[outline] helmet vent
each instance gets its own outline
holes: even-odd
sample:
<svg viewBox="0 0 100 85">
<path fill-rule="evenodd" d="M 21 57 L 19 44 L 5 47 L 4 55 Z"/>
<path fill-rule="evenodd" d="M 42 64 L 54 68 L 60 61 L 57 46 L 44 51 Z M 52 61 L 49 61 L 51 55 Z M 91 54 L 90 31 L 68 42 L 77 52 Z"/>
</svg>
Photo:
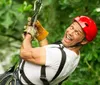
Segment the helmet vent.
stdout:
<svg viewBox="0 0 100 85">
<path fill-rule="evenodd" d="M 86 23 L 85 24 L 88 28 L 89 25 Z"/>
</svg>

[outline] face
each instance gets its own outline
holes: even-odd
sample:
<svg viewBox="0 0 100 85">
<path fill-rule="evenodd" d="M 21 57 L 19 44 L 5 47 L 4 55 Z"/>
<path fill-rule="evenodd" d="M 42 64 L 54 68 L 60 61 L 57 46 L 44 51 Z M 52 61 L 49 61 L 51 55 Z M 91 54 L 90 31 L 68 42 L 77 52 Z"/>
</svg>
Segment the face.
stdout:
<svg viewBox="0 0 100 85">
<path fill-rule="evenodd" d="M 62 40 L 63 45 L 67 47 L 72 46 L 82 41 L 85 37 L 85 35 L 81 27 L 77 22 L 73 22 L 66 30 L 64 36 Z"/>
</svg>

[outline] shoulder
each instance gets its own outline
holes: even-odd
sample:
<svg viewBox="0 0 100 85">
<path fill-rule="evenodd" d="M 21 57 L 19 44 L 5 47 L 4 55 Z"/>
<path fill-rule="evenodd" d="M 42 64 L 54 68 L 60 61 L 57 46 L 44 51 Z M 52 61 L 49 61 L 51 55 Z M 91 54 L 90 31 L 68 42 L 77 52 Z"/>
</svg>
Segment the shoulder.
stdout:
<svg viewBox="0 0 100 85">
<path fill-rule="evenodd" d="M 46 65 L 50 65 L 51 67 L 51 65 L 58 66 L 60 61 L 61 61 L 61 55 L 62 57 L 61 52 L 58 47 L 60 46 L 58 45 L 53 44 L 51 45 L 45 46 L 46 54 Z"/>
<path fill-rule="evenodd" d="M 72 56 L 77 56 L 75 57 L 80 56 L 80 54 L 78 55 L 73 51 L 67 48 L 64 48 L 64 52 L 65 51 L 67 55 Z"/>
<path fill-rule="evenodd" d="M 46 45 L 42 47 L 48 48 L 52 48 L 59 47 L 59 45 L 57 44 L 48 44 L 50 45 Z"/>
</svg>

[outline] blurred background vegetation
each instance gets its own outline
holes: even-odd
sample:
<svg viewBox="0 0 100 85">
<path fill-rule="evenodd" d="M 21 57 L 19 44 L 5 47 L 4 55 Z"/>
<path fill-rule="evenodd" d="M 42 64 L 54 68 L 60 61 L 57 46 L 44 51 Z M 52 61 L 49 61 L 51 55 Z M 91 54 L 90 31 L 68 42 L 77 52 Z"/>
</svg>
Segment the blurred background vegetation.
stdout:
<svg viewBox="0 0 100 85">
<path fill-rule="evenodd" d="M 81 53 L 81 60 L 77 68 L 74 72 L 69 78 L 69 79 L 64 82 L 63 85 L 100 85 L 100 27 L 100 0 L 43 0 L 43 3 L 42 8 L 39 14 L 38 19 L 42 24 L 49 32 L 49 36 L 48 37 L 49 43 L 52 43 L 56 41 L 61 39 L 63 37 L 64 31 L 71 23 L 73 18 L 80 15 L 86 15 L 93 18 L 97 24 L 98 28 L 98 34 L 95 40 L 91 43 L 82 48 Z M 0 73 L 2 73 L 10 67 L 17 61 L 19 60 L 19 52 L 22 40 L 22 36 L 21 35 L 23 32 L 23 28 L 24 26 L 27 22 L 27 18 L 33 14 L 33 4 L 35 0 L 0 0 Z"/>
</svg>

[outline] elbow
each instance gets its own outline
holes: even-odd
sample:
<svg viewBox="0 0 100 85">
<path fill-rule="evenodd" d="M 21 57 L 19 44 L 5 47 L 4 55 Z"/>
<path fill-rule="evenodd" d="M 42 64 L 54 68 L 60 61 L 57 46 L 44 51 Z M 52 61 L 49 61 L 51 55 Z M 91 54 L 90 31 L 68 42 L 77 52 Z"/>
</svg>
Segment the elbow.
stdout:
<svg viewBox="0 0 100 85">
<path fill-rule="evenodd" d="M 20 57 L 25 60 L 27 61 L 28 59 L 32 58 L 30 49 L 21 49 L 20 53 Z"/>
<path fill-rule="evenodd" d="M 20 52 L 20 57 L 23 59 L 25 59 L 25 52 L 26 51 L 22 50 Z"/>
</svg>

